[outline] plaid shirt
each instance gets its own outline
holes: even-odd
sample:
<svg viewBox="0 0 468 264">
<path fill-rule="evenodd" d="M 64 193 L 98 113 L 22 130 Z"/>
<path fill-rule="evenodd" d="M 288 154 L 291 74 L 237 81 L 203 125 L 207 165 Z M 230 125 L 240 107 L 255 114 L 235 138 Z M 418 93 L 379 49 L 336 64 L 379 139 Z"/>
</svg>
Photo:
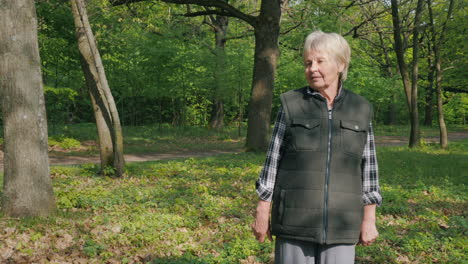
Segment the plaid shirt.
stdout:
<svg viewBox="0 0 468 264">
<path fill-rule="evenodd" d="M 278 168 L 282 153 L 284 149 L 284 137 L 286 126 L 285 114 L 282 108 L 280 107 L 267 154 L 266 160 L 263 168 L 256 183 L 256 190 L 261 200 L 271 201 L 272 199 Z M 369 131 L 367 135 L 367 141 L 363 152 L 362 161 L 362 179 L 363 201 L 365 205 L 372 204 L 381 204 L 382 200 L 380 193 L 378 174 L 378 165 L 376 155 L 372 123 L 370 123 Z M 318 92 L 308 89 L 308 93 L 315 96 L 322 96 Z M 340 96 L 341 88 L 340 91 L 337 97 Z"/>
</svg>

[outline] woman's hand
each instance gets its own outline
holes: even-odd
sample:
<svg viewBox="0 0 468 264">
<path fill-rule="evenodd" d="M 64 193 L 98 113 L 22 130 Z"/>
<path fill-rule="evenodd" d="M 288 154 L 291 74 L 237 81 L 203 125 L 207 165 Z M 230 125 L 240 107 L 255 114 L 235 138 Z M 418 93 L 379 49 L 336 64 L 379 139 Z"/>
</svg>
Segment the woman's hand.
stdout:
<svg viewBox="0 0 468 264">
<path fill-rule="evenodd" d="M 376 227 L 376 222 L 375 211 L 376 207 L 375 203 L 370 205 L 366 205 L 364 208 L 364 215 L 363 220 L 361 224 L 361 231 L 359 241 L 358 245 L 359 244 L 360 244 L 364 246 L 368 246 L 375 242 L 379 234 Z"/>
<path fill-rule="evenodd" d="M 359 244 L 363 245 L 364 246 L 368 246 L 375 242 L 378 236 L 378 232 L 375 223 L 375 221 L 363 221 L 361 225 L 361 231 L 359 240 Z"/>
<path fill-rule="evenodd" d="M 255 222 L 251 225 L 252 229 L 253 232 L 257 240 L 262 243 L 265 241 L 265 237 L 268 237 L 272 242 L 272 236 L 270 230 L 269 224 L 270 206 L 271 203 L 266 201 L 260 200 L 257 207 L 256 211 Z"/>
</svg>

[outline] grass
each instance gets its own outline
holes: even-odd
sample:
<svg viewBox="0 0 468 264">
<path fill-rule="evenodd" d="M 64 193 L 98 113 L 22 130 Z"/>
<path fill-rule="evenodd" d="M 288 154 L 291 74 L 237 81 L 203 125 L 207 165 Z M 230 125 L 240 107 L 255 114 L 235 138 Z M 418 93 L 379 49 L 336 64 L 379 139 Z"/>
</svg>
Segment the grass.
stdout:
<svg viewBox="0 0 468 264">
<path fill-rule="evenodd" d="M 161 126 L 163 127 L 157 126 L 133 127 L 124 128 L 124 133 L 125 137 L 124 142 L 127 153 L 154 152 L 193 151 L 205 151 L 215 149 L 229 150 L 242 148 L 243 140 L 244 137 L 238 135 L 237 127 L 227 127 L 221 130 L 209 130 L 199 127 L 177 127 Z M 245 130 L 241 130 L 241 135 L 245 134 Z"/>
<path fill-rule="evenodd" d="M 410 131 L 410 125 L 385 125 L 375 124 L 373 126 L 375 130 L 375 135 L 380 136 L 390 136 L 409 137 Z M 425 126 L 420 126 L 421 134 L 422 137 L 439 137 L 439 127 L 435 125 L 431 127 Z M 455 125 L 451 124 L 453 125 L 448 125 L 447 129 L 449 133 L 452 132 L 459 132 L 467 130 L 467 126 L 459 125 Z"/>
<path fill-rule="evenodd" d="M 17 259 L 23 258 L 33 262 L 43 259 L 49 254 L 62 256 L 66 259 L 82 258 L 99 263 L 113 260 L 121 262 L 144 262 L 149 259 L 154 263 L 197 263 L 232 263 L 262 253 L 258 260 L 267 263 L 272 244 L 258 244 L 250 234 L 249 224 L 252 219 L 253 202 L 256 198 L 252 188 L 262 160 L 261 155 L 245 153 L 238 155 L 226 155 L 213 158 L 180 160 L 167 162 L 153 162 L 129 164 L 127 170 L 128 176 L 121 179 L 96 177 L 97 168 L 93 165 L 77 167 L 53 167 L 52 172 L 55 192 L 59 209 L 57 215 L 43 219 L 15 219 L 1 218 L 0 223 L 1 230 L 11 230 L 0 235 L 0 240 L 8 241 L 0 251 L 13 247 Z"/>
<path fill-rule="evenodd" d="M 157 124 L 152 126 L 123 127 L 124 141 L 124 150 L 126 154 L 151 153 L 186 152 L 186 151 L 197 152 L 215 150 L 233 150 L 242 148 L 245 134 L 245 125 L 241 132 L 241 136 L 238 136 L 238 127 L 226 127 L 220 130 L 211 130 L 201 127 L 175 127 L 164 124 L 159 125 Z M 94 124 L 78 124 L 66 126 L 55 126 L 49 130 L 49 146 L 53 141 L 57 147 L 51 150 L 51 154 L 62 156 L 81 156 L 98 155 L 99 151 L 95 142 L 97 142 L 97 132 Z M 82 142 L 81 146 L 73 148 L 68 147 L 73 140 Z"/>
<path fill-rule="evenodd" d="M 88 263 L 272 263 L 273 243 L 258 244 L 254 239 L 249 226 L 252 221 L 257 198 L 254 191 L 254 184 L 264 160 L 264 154 L 242 153 L 203 158 L 196 158 L 127 164 L 127 177 L 117 179 L 97 176 L 98 167 L 92 164 L 66 167 L 52 167 L 51 171 L 58 208 L 56 215 L 46 218 L 13 219 L 4 217 L 0 219 L 0 262 L 23 262 L 56 261 L 69 262 L 80 259 Z M 432 145 L 416 150 L 409 150 L 404 147 L 382 147 L 378 149 L 381 185 L 385 203 L 378 209 L 378 224 L 380 235 L 379 241 L 370 247 L 357 247 L 356 263 L 464 263 L 468 230 L 466 172 L 468 168 L 468 140 L 453 143 L 449 150 L 443 151 Z"/>
<path fill-rule="evenodd" d="M 451 144 L 449 151 L 440 150 L 436 145 L 430 145 L 418 150 L 409 150 L 404 147 L 383 147 L 378 150 L 381 186 L 384 199 L 384 204 L 378 209 L 379 213 L 378 219 L 381 236 L 380 241 L 372 246 L 358 248 L 358 260 L 363 263 L 464 263 L 468 231 L 468 223 L 466 219 L 466 213 L 468 209 L 466 179 L 468 168 L 468 140 Z"/>
</svg>

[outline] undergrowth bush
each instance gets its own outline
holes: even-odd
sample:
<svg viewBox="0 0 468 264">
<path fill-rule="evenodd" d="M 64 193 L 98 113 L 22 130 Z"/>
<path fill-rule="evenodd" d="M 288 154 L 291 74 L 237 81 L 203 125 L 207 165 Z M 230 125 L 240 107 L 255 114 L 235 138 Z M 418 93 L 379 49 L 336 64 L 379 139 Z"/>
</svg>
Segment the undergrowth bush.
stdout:
<svg viewBox="0 0 468 264">
<path fill-rule="evenodd" d="M 54 137 L 49 137 L 48 144 L 53 147 L 59 147 L 63 149 L 67 150 L 80 147 L 81 145 L 80 141 L 77 140 L 73 138 L 66 137 L 66 136 L 62 134 L 63 135 L 52 136 Z"/>
</svg>

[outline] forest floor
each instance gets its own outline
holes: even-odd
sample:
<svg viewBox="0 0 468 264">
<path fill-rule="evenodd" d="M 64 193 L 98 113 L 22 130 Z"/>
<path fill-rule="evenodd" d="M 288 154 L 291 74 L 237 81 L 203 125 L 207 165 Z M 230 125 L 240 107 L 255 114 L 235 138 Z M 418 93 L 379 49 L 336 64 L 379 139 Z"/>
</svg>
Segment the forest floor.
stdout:
<svg viewBox="0 0 468 264">
<path fill-rule="evenodd" d="M 204 157 L 230 153 L 238 153 L 244 150 L 240 147 L 236 148 L 228 149 L 209 149 L 200 151 L 194 150 L 181 150 L 175 151 L 153 152 L 129 153 L 124 155 L 126 162 L 138 162 L 176 159 L 180 158 L 199 157 Z M 75 155 L 66 153 L 68 151 L 58 148 L 49 149 L 49 159 L 51 165 L 76 165 L 94 163 L 100 163 L 100 155 L 92 154 L 87 155 L 86 153 L 90 147 L 97 148 L 97 143 L 94 141 L 86 141 L 78 151 L 74 151 Z M 377 146 L 404 146 L 408 144 L 408 140 L 407 137 L 401 136 L 375 136 Z M 468 139 L 468 130 L 465 130 L 453 132 L 448 133 L 449 142 Z M 438 137 L 423 137 L 425 143 L 433 144 L 438 143 L 439 139 Z M 3 152 L 0 148 L 0 169 L 3 169 Z"/>
<path fill-rule="evenodd" d="M 254 221 L 255 203 L 258 199 L 254 186 L 265 159 L 265 153 L 246 152 L 242 149 L 244 138 L 231 129 L 221 133 L 192 128 L 182 129 L 127 128 L 124 142 L 127 153 L 126 176 L 117 178 L 99 176 L 99 153 L 93 131 L 88 126 L 69 129 L 75 134 L 59 132 L 49 137 L 50 170 L 57 209 L 55 214 L 45 218 L 32 217 L 21 219 L 4 216 L 0 207 L 0 263 L 87 263 L 218 264 L 273 264 L 274 242 L 258 243 L 251 232 L 250 224 Z M 378 241 L 369 247 L 356 247 L 356 264 L 398 263 L 465 263 L 468 201 L 468 193 L 464 171 L 468 171 L 468 127 L 460 127 L 449 129 L 449 149 L 439 149 L 436 129 L 422 129 L 424 147 L 412 149 L 407 148 L 407 128 L 402 126 L 378 127 L 375 132 L 378 151 L 380 183 L 384 206 L 379 207 L 376 215 L 380 233 Z M 0 197 L 2 193 L 3 173 L 0 167 Z M 78 166 L 59 166 L 71 164 L 82 164 Z"/>
</svg>

